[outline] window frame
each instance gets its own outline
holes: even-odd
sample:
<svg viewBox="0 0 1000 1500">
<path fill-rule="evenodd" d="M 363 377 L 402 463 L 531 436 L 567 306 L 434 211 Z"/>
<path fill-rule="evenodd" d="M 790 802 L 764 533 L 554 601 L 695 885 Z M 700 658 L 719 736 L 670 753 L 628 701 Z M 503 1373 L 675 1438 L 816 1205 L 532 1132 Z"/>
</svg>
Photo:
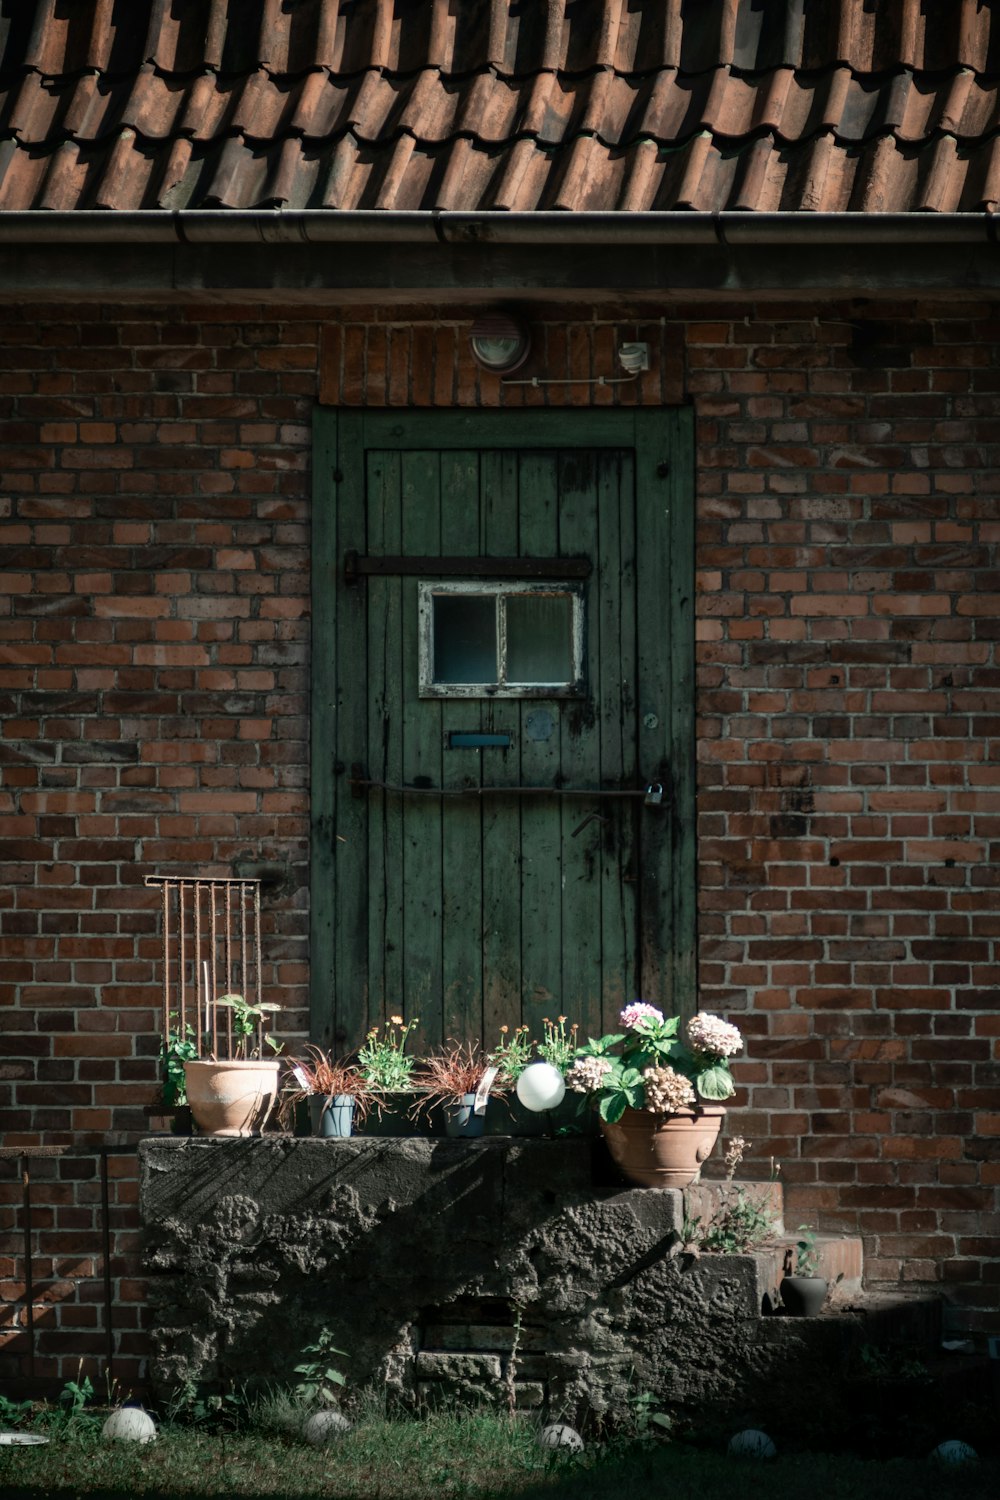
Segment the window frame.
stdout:
<svg viewBox="0 0 1000 1500">
<path fill-rule="evenodd" d="M 418 692 L 420 699 L 474 699 L 577 698 L 585 696 L 585 596 L 583 585 L 540 581 L 449 580 L 445 581 L 419 580 L 418 585 Z M 549 597 L 557 596 L 569 598 L 571 606 L 571 630 L 572 678 L 558 682 L 520 682 L 507 676 L 507 614 L 505 601 L 512 596 Z M 490 598 L 494 601 L 495 614 L 497 679 L 493 682 L 441 682 L 434 678 L 434 599 L 441 596 Z"/>
</svg>

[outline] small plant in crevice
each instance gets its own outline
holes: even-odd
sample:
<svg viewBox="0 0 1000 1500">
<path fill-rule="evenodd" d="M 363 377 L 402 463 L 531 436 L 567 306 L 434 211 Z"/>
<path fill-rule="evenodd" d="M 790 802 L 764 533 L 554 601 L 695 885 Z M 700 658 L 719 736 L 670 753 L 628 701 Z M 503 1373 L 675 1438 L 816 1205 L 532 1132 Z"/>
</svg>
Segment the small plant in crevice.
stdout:
<svg viewBox="0 0 1000 1500">
<path fill-rule="evenodd" d="M 332 1333 L 324 1327 L 313 1344 L 305 1346 L 302 1353 L 313 1357 L 294 1366 L 294 1373 L 303 1377 L 293 1387 L 293 1394 L 304 1406 L 315 1407 L 337 1400 L 337 1390 L 346 1384 L 346 1376 L 331 1363 L 332 1357 L 346 1357 L 345 1352 L 334 1346 Z"/>
<path fill-rule="evenodd" d="M 775 1221 L 769 1205 L 741 1186 L 723 1198 L 706 1223 L 700 1241 L 702 1250 L 718 1253 L 745 1253 L 766 1243 L 775 1234 Z"/>
<path fill-rule="evenodd" d="M 508 1411 L 513 1417 L 516 1407 L 516 1375 L 522 1332 L 522 1319 L 523 1313 L 521 1305 L 515 1302 L 514 1308 L 512 1340 L 505 1373 L 505 1385 Z"/>
</svg>

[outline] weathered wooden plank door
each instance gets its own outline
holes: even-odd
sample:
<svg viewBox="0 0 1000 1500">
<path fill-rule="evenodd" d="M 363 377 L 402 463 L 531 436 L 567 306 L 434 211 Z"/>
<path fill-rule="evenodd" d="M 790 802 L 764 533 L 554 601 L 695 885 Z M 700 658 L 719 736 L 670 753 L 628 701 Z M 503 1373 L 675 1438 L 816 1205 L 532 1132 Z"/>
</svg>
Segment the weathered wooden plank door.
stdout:
<svg viewBox="0 0 1000 1500">
<path fill-rule="evenodd" d="M 690 425 L 686 412 L 319 413 L 314 535 L 312 948 L 313 1036 L 326 1046 L 355 1047 L 370 1023 L 395 1012 L 420 1019 L 420 1042 L 497 1037 L 499 1027 L 567 1015 L 587 1036 L 611 1027 L 623 1002 L 638 996 L 683 1009 L 693 989 L 694 892 L 691 651 L 692 635 Z M 650 782 L 663 785 L 659 805 L 642 795 Z"/>
</svg>

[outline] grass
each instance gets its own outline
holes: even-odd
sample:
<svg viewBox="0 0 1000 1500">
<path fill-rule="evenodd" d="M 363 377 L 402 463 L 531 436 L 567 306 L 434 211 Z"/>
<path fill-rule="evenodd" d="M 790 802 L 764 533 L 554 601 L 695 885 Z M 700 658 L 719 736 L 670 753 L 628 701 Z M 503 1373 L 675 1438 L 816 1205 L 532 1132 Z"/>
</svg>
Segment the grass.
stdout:
<svg viewBox="0 0 1000 1500">
<path fill-rule="evenodd" d="M 44 1413 L 25 1429 L 48 1432 L 50 1444 L 32 1448 L 0 1447 L 0 1492 L 6 1500 L 90 1498 L 94 1500 L 178 1500 L 182 1497 L 258 1497 L 263 1500 L 440 1500 L 444 1497 L 483 1500 L 649 1500 L 680 1493 L 719 1500 L 801 1500 L 803 1493 L 827 1500 L 990 1500 L 1000 1494 L 1000 1462 L 994 1459 L 947 1471 L 921 1457 L 878 1462 L 821 1454 L 785 1454 L 770 1462 L 730 1459 L 725 1453 L 683 1443 L 638 1438 L 591 1441 L 582 1457 L 546 1454 L 538 1445 L 535 1424 L 491 1413 L 432 1413 L 420 1419 L 364 1414 L 345 1438 L 323 1449 L 310 1448 L 287 1430 L 289 1413 L 280 1407 L 261 1411 L 255 1430 L 228 1432 L 164 1423 L 155 1444 L 106 1443 L 99 1434 L 103 1416 L 84 1411 L 68 1422 L 62 1414 Z"/>
</svg>

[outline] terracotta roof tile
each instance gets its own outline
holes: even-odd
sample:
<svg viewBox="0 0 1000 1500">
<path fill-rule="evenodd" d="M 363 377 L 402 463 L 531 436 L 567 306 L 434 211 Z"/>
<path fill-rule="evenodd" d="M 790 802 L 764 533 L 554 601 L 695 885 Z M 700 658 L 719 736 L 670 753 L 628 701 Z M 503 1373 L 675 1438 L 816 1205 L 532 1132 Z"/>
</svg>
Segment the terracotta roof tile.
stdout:
<svg viewBox="0 0 1000 1500">
<path fill-rule="evenodd" d="M 1000 0 L 588 0 L 5 0 L 0 7 L 0 208 L 265 207 L 623 210 L 628 209 L 993 212 L 1000 193 Z"/>
</svg>

